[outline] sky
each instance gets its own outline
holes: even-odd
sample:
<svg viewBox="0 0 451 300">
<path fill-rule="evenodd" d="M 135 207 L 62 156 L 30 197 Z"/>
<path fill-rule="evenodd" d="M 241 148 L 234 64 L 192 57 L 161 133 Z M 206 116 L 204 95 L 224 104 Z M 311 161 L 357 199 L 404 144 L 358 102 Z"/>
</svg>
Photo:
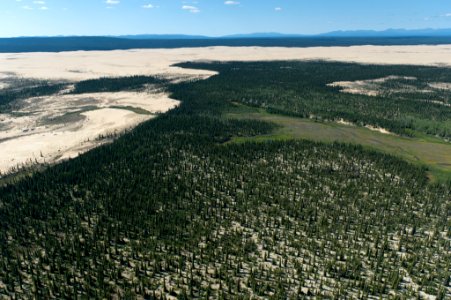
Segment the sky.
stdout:
<svg viewBox="0 0 451 300">
<path fill-rule="evenodd" d="M 216 36 L 241 33 L 272 32 L 295 34 L 313 34 L 339 30 L 353 30 L 362 29 L 383 30 L 389 28 L 404 28 L 408 29 L 427 28 L 451 28 L 451 0 L 234 0 L 61 0 L 0 0 L 0 37 L 29 36 L 84 35 L 168 34 L 190 34 Z"/>
</svg>

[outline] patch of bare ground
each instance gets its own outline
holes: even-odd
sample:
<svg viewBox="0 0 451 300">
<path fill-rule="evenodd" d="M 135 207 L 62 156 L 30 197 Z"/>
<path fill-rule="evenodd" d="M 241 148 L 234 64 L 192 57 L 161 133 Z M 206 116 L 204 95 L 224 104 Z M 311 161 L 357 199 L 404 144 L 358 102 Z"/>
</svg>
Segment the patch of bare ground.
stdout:
<svg viewBox="0 0 451 300">
<path fill-rule="evenodd" d="M 178 101 L 169 98 L 164 93 L 154 94 L 127 92 L 107 93 L 72 95 L 57 95 L 45 97 L 30 98 L 22 102 L 19 110 L 9 114 L 0 114 L 0 172 L 4 174 L 25 167 L 38 163 L 52 163 L 65 159 L 72 158 L 110 140 L 111 139 L 99 139 L 99 137 L 112 137 L 144 121 L 151 119 L 157 114 L 162 113 L 178 105 Z"/>
<path fill-rule="evenodd" d="M 451 83 L 443 82 L 437 82 L 433 83 L 429 83 L 428 85 L 432 88 L 442 90 L 451 90 Z"/>
<path fill-rule="evenodd" d="M 186 69 L 174 66 L 178 63 L 188 61 L 262 61 L 285 60 L 321 60 L 379 64 L 397 64 L 451 66 L 450 45 L 438 46 L 388 46 L 318 47 L 305 48 L 259 47 L 221 47 L 101 51 L 85 51 L 50 53 L 0 53 L 0 88 L 9 86 L 11 81 L 53 80 L 71 82 L 102 77 L 117 77 L 135 75 L 158 75 L 169 79 L 174 82 L 204 79 L 216 74 L 214 71 Z M 39 162 L 52 162 L 87 151 L 99 143 L 92 142 L 98 136 L 132 127 L 152 117 L 152 113 L 162 113 L 178 104 L 160 91 L 149 91 L 145 94 L 129 93 L 99 94 L 71 96 L 66 94 L 72 91 L 70 87 L 58 95 L 24 100 L 16 112 L 0 115 L 0 171 L 4 173 L 14 167 Z M 378 79 L 370 83 L 356 83 L 351 89 L 362 91 L 362 85 L 378 84 Z"/>
<path fill-rule="evenodd" d="M 381 127 L 377 127 L 369 125 L 366 125 L 365 128 L 369 129 L 369 130 L 378 132 L 383 134 L 394 135 L 396 135 L 395 134 L 386 129 Z M 343 119 L 338 119 L 340 120 L 335 120 L 335 123 L 337 123 L 341 125 L 351 126 L 355 126 L 357 125 L 353 123 L 345 120 Z"/>
<path fill-rule="evenodd" d="M 353 62 L 371 64 L 397 64 L 420 65 L 451 66 L 451 45 L 440 45 L 438 46 L 368 46 L 334 47 L 289 48 L 277 47 L 216 47 L 194 48 L 121 50 L 113 51 L 84 51 L 53 53 L 28 53 L 0 54 L 0 64 L 5 72 L 14 72 L 18 77 L 33 78 L 64 79 L 73 81 L 106 76 L 115 76 L 170 74 L 176 77 L 183 76 L 210 76 L 216 73 L 211 71 L 183 69 L 172 65 L 180 62 L 189 61 L 262 61 L 285 60 L 321 60 Z"/>
<path fill-rule="evenodd" d="M 370 130 L 378 132 L 384 134 L 394 135 L 395 134 L 386 129 L 381 127 L 377 127 L 369 125 L 364 126 Z"/>
<path fill-rule="evenodd" d="M 412 84 L 406 84 L 405 81 L 415 81 L 418 79 L 414 77 L 396 76 L 386 76 L 388 77 L 367 80 L 349 81 L 340 81 L 327 84 L 327 86 L 339 88 L 340 92 L 352 94 L 369 96 L 400 95 L 408 95 L 414 93 L 425 94 L 429 95 L 429 99 L 416 99 L 416 101 L 422 102 L 426 102 L 450 107 L 451 105 L 447 99 L 435 99 L 430 97 L 432 95 L 436 95 L 437 92 L 444 92 L 451 91 L 451 83 L 444 82 L 426 83 L 426 88 L 420 88 Z M 388 81 L 392 81 L 396 83 L 396 86 L 388 88 L 382 85 Z M 400 83 L 399 81 L 404 81 L 404 83 Z"/>
<path fill-rule="evenodd" d="M 418 79 L 414 77 L 397 76 L 391 75 L 393 76 L 389 76 L 381 78 L 367 80 L 349 81 L 344 81 L 334 82 L 326 85 L 332 87 L 337 87 L 341 88 L 341 92 L 353 94 L 358 94 L 370 96 L 377 96 L 383 94 L 385 90 L 380 86 L 384 83 L 391 80 L 410 80 L 414 81 Z M 415 86 L 405 86 L 404 88 L 408 90 L 416 90 Z M 391 92 L 403 92 L 404 90 L 397 91 L 391 90 Z"/>
</svg>

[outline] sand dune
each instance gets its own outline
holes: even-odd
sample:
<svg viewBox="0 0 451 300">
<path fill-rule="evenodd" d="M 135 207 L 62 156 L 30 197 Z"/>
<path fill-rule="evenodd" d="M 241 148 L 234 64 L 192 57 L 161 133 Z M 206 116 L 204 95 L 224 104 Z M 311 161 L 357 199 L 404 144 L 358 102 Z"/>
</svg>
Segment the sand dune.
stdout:
<svg viewBox="0 0 451 300">
<path fill-rule="evenodd" d="M 0 71 L 4 76 L 13 73 L 18 76 L 26 77 L 56 79 L 79 80 L 104 76 L 120 76 L 144 74 L 163 74 L 176 76 L 206 76 L 214 74 L 210 71 L 188 70 L 170 66 L 178 62 L 198 60 L 241 61 L 274 60 L 311 60 L 318 59 L 377 64 L 409 64 L 432 65 L 451 65 L 451 45 L 442 45 L 438 46 L 368 46 L 334 47 L 288 48 L 273 47 L 269 48 L 255 47 L 218 47 L 196 48 L 101 51 L 84 51 L 53 53 L 34 53 L 0 54 Z"/>
<path fill-rule="evenodd" d="M 451 44 L 438 46 L 368 46 L 293 48 L 225 47 L 105 51 L 84 51 L 53 53 L 26 53 L 0 54 L 0 89 L 6 87 L 13 78 L 25 78 L 76 81 L 107 76 L 117 77 L 131 75 L 159 75 L 178 81 L 196 78 L 203 79 L 216 74 L 211 71 L 182 69 L 172 65 L 180 62 L 191 61 L 242 61 L 297 60 L 324 60 L 354 62 L 372 64 L 395 64 L 451 66 Z M 94 141 L 99 135 L 122 131 L 151 118 L 151 114 L 141 114 L 131 108 L 136 108 L 153 113 L 164 112 L 178 104 L 160 91 L 153 94 L 121 93 L 109 93 L 89 94 L 73 96 L 63 95 L 28 99 L 24 101 L 19 115 L 0 114 L 0 172 L 4 172 L 15 166 L 30 163 L 53 162 L 78 155 L 105 141 Z"/>
<path fill-rule="evenodd" d="M 51 163 L 74 157 L 110 140 L 107 139 L 97 139 L 100 137 L 120 133 L 154 117 L 156 113 L 160 113 L 177 106 L 179 102 L 169 98 L 164 94 L 151 94 L 126 92 L 118 93 L 105 93 L 74 95 L 59 95 L 27 99 L 23 104 L 23 108 L 15 112 L 19 116 L 8 114 L 0 114 L 0 173 L 8 173 L 13 168 L 27 166 L 37 163 Z M 140 113 L 136 113 L 135 109 L 140 109 Z"/>
</svg>

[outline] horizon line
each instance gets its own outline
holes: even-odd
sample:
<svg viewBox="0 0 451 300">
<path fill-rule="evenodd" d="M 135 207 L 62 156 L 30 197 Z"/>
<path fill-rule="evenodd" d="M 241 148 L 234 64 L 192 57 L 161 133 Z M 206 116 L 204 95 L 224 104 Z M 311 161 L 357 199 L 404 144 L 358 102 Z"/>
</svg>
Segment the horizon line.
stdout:
<svg viewBox="0 0 451 300">
<path fill-rule="evenodd" d="M 298 38 L 307 37 L 429 37 L 426 35 L 401 35 L 403 34 L 388 36 L 378 36 L 377 33 L 386 34 L 392 31 L 402 31 L 406 33 L 412 33 L 420 31 L 444 31 L 449 30 L 451 35 L 451 27 L 444 27 L 442 28 L 418 28 L 414 29 L 398 28 L 389 28 L 382 30 L 366 29 L 344 30 L 342 29 L 314 34 L 298 33 L 268 32 L 233 33 L 222 35 L 207 35 L 199 34 L 177 33 L 142 33 L 120 34 L 113 34 L 91 35 L 82 34 L 40 35 L 30 36 L 26 35 L 20 36 L 0 36 L 0 39 L 29 38 L 58 38 L 81 37 L 99 37 L 120 38 L 145 36 L 166 37 L 175 36 L 186 37 L 191 39 L 196 38 L 216 39 L 227 38 L 249 38 L 253 36 L 258 38 L 283 37 L 300 37 Z M 347 35 L 339 36 L 327 36 L 334 34 L 358 34 L 364 32 L 373 34 L 370 36 Z M 433 34 L 431 37 L 435 37 Z"/>
</svg>

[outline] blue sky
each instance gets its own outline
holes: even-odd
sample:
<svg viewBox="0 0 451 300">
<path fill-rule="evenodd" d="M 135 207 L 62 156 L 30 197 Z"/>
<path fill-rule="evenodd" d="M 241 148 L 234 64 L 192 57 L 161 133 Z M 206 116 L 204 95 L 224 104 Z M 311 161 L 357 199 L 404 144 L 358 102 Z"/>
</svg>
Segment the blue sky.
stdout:
<svg viewBox="0 0 451 300">
<path fill-rule="evenodd" d="M 19 36 L 68 35 L 110 35 L 154 33 L 159 34 L 198 34 L 215 36 L 238 33 L 267 32 L 298 33 L 311 34 L 337 30 L 368 29 L 382 30 L 388 28 L 451 28 L 451 0 L 271 0 L 237 0 L 233 1 L 217 0 L 0 0 L 0 37 Z"/>
</svg>

